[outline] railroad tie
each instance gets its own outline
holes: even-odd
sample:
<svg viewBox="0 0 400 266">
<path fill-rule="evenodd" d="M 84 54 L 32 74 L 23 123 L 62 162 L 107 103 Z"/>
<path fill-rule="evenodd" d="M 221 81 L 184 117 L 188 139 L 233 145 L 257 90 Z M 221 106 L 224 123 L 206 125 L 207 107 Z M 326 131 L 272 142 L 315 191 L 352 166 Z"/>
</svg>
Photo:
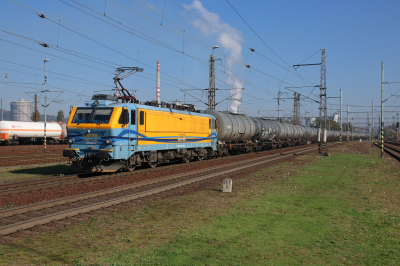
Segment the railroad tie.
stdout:
<svg viewBox="0 0 400 266">
<path fill-rule="evenodd" d="M 87 219 L 88 219 L 92 217 L 93 216 L 88 214 L 83 213 L 79 214 L 80 215 L 76 218 Z"/>
<path fill-rule="evenodd" d="M 100 215 L 109 214 L 110 212 L 110 211 L 103 209 L 97 209 L 99 210 L 95 210 L 94 213 L 98 215 Z"/>
<path fill-rule="evenodd" d="M 36 232 L 28 230 L 22 230 L 24 231 L 20 231 L 16 233 L 16 237 L 30 237 L 30 236 L 38 234 L 40 232 Z"/>
<path fill-rule="evenodd" d="M 15 221 L 11 219 L 4 218 L 0 218 L 0 224 L 8 224 L 15 223 Z"/>
<path fill-rule="evenodd" d="M 41 232 L 46 231 L 53 229 L 53 227 L 42 225 L 35 225 L 37 226 L 33 227 L 33 230 L 37 232 Z"/>
<path fill-rule="evenodd" d="M 27 220 L 33 218 L 29 216 L 24 214 L 17 214 L 14 216 L 20 220 Z"/>
<path fill-rule="evenodd" d="M 52 221 L 52 225 L 53 224 L 56 226 L 63 226 L 68 225 L 71 223 L 67 221 L 59 220 L 61 221 Z"/>
<path fill-rule="evenodd" d="M 113 206 L 109 206 L 111 207 L 107 208 L 113 212 L 120 211 L 126 209 L 126 207 L 118 206 L 120 205 L 117 205 Z"/>
<path fill-rule="evenodd" d="M 81 219 L 76 217 L 68 216 L 70 217 L 66 217 L 65 220 L 68 221 L 75 222 L 79 222 L 83 220 Z"/>
<path fill-rule="evenodd" d="M 42 216 L 43 215 L 43 211 L 30 211 L 29 214 L 35 216 Z"/>
</svg>

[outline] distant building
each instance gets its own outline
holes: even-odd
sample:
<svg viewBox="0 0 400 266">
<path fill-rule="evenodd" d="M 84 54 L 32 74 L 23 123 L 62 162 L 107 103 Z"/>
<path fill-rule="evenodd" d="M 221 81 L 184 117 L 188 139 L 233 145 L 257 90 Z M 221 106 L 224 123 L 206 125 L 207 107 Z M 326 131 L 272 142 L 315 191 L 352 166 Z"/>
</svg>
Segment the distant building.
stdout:
<svg viewBox="0 0 400 266">
<path fill-rule="evenodd" d="M 33 112 L 33 102 L 25 101 L 24 99 L 20 99 L 19 101 L 10 102 L 10 106 L 11 118 L 12 121 L 31 121 L 31 117 Z"/>
<path fill-rule="evenodd" d="M 332 120 L 337 123 L 339 120 L 339 114 L 336 113 L 331 116 L 326 117 L 330 120 Z"/>
<path fill-rule="evenodd" d="M 316 118 L 314 117 L 310 118 L 308 118 L 309 122 L 308 120 L 308 125 L 311 126 L 316 126 Z"/>
</svg>

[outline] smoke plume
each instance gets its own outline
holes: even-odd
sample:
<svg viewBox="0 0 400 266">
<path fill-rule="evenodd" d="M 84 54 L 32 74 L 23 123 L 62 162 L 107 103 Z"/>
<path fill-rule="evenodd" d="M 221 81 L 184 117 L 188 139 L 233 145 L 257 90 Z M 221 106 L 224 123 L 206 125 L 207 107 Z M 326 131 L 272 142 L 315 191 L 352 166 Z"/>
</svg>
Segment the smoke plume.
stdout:
<svg viewBox="0 0 400 266">
<path fill-rule="evenodd" d="M 230 57 L 236 60 L 242 60 L 242 48 L 240 43 L 232 39 L 231 37 L 241 42 L 243 41 L 243 37 L 240 31 L 221 20 L 218 14 L 208 11 L 199 0 L 193 0 L 192 5 L 185 5 L 185 8 L 197 11 L 201 15 L 203 19 L 216 27 L 216 28 L 199 19 L 192 21 L 193 26 L 201 30 L 204 35 L 211 37 L 215 35 L 217 36 L 217 42 L 219 46 L 223 48 L 229 53 Z M 243 87 L 240 81 L 232 76 L 235 76 L 231 71 L 233 64 L 233 60 L 228 59 L 226 63 L 227 69 L 226 71 L 229 75 L 225 82 L 233 88 L 230 90 L 232 102 L 230 107 L 232 112 L 237 113 L 239 105 L 240 105 L 241 93 L 239 88 Z M 217 28 L 221 29 L 224 33 L 216 29 Z"/>
</svg>

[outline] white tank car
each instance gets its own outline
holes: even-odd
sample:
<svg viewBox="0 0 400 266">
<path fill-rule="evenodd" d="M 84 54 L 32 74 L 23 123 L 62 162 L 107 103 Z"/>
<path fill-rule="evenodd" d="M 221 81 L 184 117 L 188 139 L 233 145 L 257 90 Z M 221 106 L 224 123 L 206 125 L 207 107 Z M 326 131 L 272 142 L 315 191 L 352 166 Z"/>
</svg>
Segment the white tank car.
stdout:
<svg viewBox="0 0 400 266">
<path fill-rule="evenodd" d="M 9 121 L 0 121 L 0 139 L 15 139 L 15 135 L 18 138 L 44 138 L 44 122 L 31 122 Z M 46 137 L 48 138 L 59 139 L 62 133 L 61 126 L 56 123 L 52 123 L 46 122 Z"/>
</svg>

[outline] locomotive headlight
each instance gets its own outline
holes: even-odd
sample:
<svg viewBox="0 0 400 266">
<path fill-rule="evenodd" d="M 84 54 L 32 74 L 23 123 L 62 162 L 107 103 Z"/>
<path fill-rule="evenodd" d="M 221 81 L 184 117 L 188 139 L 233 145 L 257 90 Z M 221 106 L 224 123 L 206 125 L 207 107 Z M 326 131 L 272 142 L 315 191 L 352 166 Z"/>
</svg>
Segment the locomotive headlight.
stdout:
<svg viewBox="0 0 400 266">
<path fill-rule="evenodd" d="M 111 144 L 111 139 L 107 139 L 106 142 L 106 144 Z"/>
<path fill-rule="evenodd" d="M 68 141 L 71 145 L 74 141 L 71 137 Z"/>
</svg>

